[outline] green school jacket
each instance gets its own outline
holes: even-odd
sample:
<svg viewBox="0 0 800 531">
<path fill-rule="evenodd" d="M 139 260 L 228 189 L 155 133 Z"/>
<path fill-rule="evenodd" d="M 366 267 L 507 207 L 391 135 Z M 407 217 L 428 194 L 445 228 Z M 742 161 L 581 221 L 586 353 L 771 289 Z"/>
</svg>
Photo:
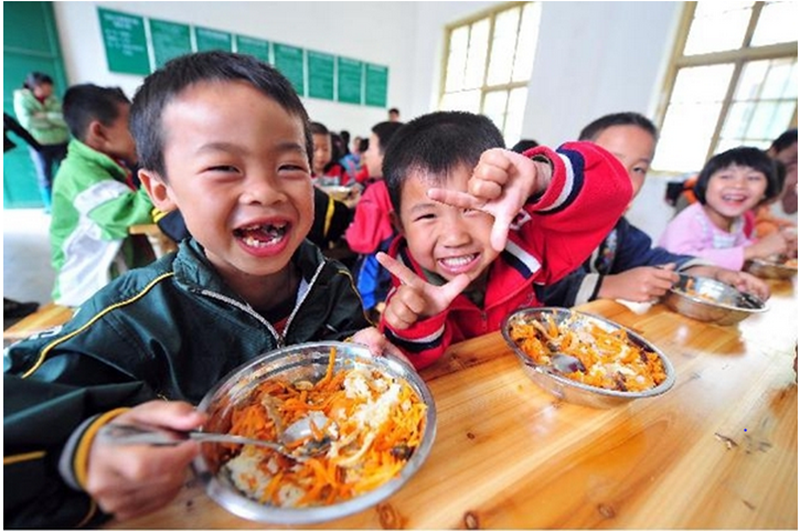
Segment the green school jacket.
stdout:
<svg viewBox="0 0 800 531">
<path fill-rule="evenodd" d="M 282 334 L 227 286 L 204 256 L 201 246 L 193 238 L 182 242 L 177 253 L 167 255 L 151 265 L 119 277 L 85 303 L 68 324 L 8 347 L 4 362 L 4 522 L 7 527 L 67 528 L 83 525 L 98 525 L 106 518 L 86 493 L 69 487 L 74 481 L 72 465 L 87 453 L 75 444 L 65 444 L 74 431 L 73 442 L 91 429 L 92 418 L 121 407 L 129 407 L 157 398 L 198 403 L 209 389 L 237 366 L 281 346 L 320 340 L 342 340 L 369 325 L 349 271 L 342 264 L 325 259 L 318 248 L 306 240 L 291 259 L 304 277 L 296 304 Z M 60 475 L 58 462 L 62 455 L 69 471 Z"/>
<path fill-rule="evenodd" d="M 22 126 L 29 131 L 34 138 L 41 144 L 46 145 L 63 144 L 69 140 L 69 129 L 64 121 L 60 101 L 53 95 L 45 99 L 44 103 L 40 102 L 28 88 L 14 90 L 14 99 L 13 103 L 15 115 Z"/>
</svg>

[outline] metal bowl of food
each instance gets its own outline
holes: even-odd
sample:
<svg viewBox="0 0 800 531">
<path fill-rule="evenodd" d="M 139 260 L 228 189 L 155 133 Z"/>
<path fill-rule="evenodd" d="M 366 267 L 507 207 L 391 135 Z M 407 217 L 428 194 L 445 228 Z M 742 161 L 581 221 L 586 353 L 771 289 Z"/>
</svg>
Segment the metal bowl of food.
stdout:
<svg viewBox="0 0 800 531">
<path fill-rule="evenodd" d="M 372 356 L 366 347 L 352 343 L 318 342 L 287 347 L 270 352 L 236 369 L 206 395 L 197 408 L 209 415 L 203 431 L 241 435 L 284 443 L 291 454 L 287 457 L 267 448 L 226 443 L 205 443 L 192 468 L 205 484 L 207 494 L 231 513 L 250 520 L 285 525 L 311 524 L 343 517 L 375 505 L 400 489 L 420 468 L 430 452 L 436 433 L 436 411 L 431 393 L 412 367 L 396 358 Z M 288 442 L 281 436 L 310 418 L 308 433 L 296 441 Z"/>
<path fill-rule="evenodd" d="M 735 324 L 752 315 L 764 312 L 768 310 L 766 303 L 754 295 L 740 291 L 725 283 L 708 278 L 679 274 L 680 279 L 667 293 L 663 299 L 664 304 L 671 309 L 683 315 L 697 320 L 726 326 Z"/>
<path fill-rule="evenodd" d="M 750 273 L 761 278 L 772 279 L 790 279 L 797 275 L 797 259 L 789 259 L 783 260 L 778 258 L 769 260 L 759 259 L 749 260 L 745 265 L 745 270 Z"/>
<path fill-rule="evenodd" d="M 566 401 L 597 408 L 606 408 L 628 403 L 633 400 L 657 396 L 666 392 L 674 385 L 676 374 L 671 362 L 661 351 L 637 334 L 620 325 L 597 316 L 564 308 L 544 307 L 520 309 L 506 317 L 501 329 L 504 338 L 522 364 L 523 369 L 534 382 L 554 395 Z"/>
</svg>

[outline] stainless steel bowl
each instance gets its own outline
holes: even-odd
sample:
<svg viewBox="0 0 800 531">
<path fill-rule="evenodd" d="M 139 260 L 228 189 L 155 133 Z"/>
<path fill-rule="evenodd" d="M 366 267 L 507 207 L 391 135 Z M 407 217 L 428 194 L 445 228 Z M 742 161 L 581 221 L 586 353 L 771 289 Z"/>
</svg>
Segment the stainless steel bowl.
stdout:
<svg viewBox="0 0 800 531">
<path fill-rule="evenodd" d="M 193 461 L 193 469 L 205 484 L 207 494 L 223 507 L 235 515 L 249 520 L 279 524 L 309 524 L 341 518 L 373 506 L 400 489 L 420 468 L 430 452 L 436 434 L 436 409 L 431 393 L 416 371 L 406 363 L 391 357 L 373 357 L 366 347 L 352 343 L 332 342 L 317 342 L 292 346 L 269 352 L 236 369 L 205 395 L 198 408 L 210 416 L 204 428 L 209 431 L 227 432 L 230 426 L 230 417 L 235 406 L 248 398 L 253 389 L 265 380 L 276 378 L 292 381 L 299 380 L 317 381 L 325 375 L 329 362 L 329 352 L 332 347 L 336 348 L 336 369 L 362 367 L 374 369 L 408 383 L 427 406 L 424 432 L 420 446 L 416 449 L 398 476 L 369 492 L 346 501 L 332 505 L 297 508 L 277 507 L 252 500 L 239 491 L 225 473 L 220 472 L 219 447 L 214 444 L 203 445 L 202 453 Z"/>
<path fill-rule="evenodd" d="M 748 261 L 745 265 L 745 270 L 750 273 L 761 278 L 774 279 L 790 279 L 797 275 L 797 268 L 788 266 L 782 263 L 775 261 L 771 261 L 759 259 L 755 259 Z"/>
<path fill-rule="evenodd" d="M 663 299 L 665 305 L 678 313 L 697 320 L 726 326 L 738 323 L 751 315 L 764 312 L 768 309 L 766 303 L 757 297 L 748 293 L 740 292 L 730 285 L 708 278 L 680 274 L 680 279 L 668 292 Z"/>
<path fill-rule="evenodd" d="M 676 377 L 675 371 L 669 359 L 657 348 L 634 332 L 616 323 L 597 316 L 564 308 L 551 307 L 519 309 L 505 318 L 501 331 L 502 335 L 521 363 L 524 371 L 538 385 L 562 400 L 596 408 L 608 408 L 628 403 L 633 400 L 657 396 L 666 392 L 674 385 Z M 581 383 L 570 379 L 545 366 L 536 364 L 512 339 L 510 333 L 512 327 L 521 322 L 529 322 L 534 320 L 546 325 L 549 316 L 559 325 L 569 322 L 572 329 L 580 329 L 592 324 L 608 332 L 624 329 L 631 343 L 645 350 L 654 352 L 660 357 L 666 374 L 666 379 L 654 388 L 639 392 L 628 392 L 601 388 Z"/>
</svg>

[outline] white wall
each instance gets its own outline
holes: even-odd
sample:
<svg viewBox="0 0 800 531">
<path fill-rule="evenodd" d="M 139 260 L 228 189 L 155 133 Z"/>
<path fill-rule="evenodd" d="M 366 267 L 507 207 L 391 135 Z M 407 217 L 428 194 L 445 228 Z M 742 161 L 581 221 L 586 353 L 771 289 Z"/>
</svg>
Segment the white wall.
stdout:
<svg viewBox="0 0 800 531">
<path fill-rule="evenodd" d="M 97 5 L 138 15 L 215 28 L 382 64 L 389 67 L 388 106 L 401 108 L 403 121 L 435 109 L 440 82 L 445 26 L 481 11 L 498 2 L 108 2 L 53 2 L 69 83 L 90 82 L 106 85 L 119 85 L 131 96 L 143 78 L 108 72 L 97 13 Z M 547 1 L 543 2 L 540 31 L 522 134 L 549 146 L 576 138 L 581 128 L 591 120 L 609 112 L 636 111 L 652 117 L 683 2 L 579 2 Z M 366 135 L 374 124 L 387 118 L 383 109 L 303 98 L 311 117 L 335 130 L 348 129 L 354 135 Z M 667 221 L 660 202 L 663 180 L 650 179 L 630 214 L 640 227 L 655 237 Z"/>
</svg>

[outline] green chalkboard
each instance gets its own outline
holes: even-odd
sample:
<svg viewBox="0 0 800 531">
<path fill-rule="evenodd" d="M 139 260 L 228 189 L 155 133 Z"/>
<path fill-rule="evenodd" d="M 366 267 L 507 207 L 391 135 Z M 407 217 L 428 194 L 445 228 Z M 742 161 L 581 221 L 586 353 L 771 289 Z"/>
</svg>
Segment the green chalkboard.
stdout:
<svg viewBox="0 0 800 531">
<path fill-rule="evenodd" d="M 337 79 L 338 102 L 362 104 L 362 92 L 363 62 L 342 57 L 337 57 L 337 66 L 338 74 Z"/>
<path fill-rule="evenodd" d="M 367 63 L 365 67 L 365 104 L 369 106 L 386 107 L 388 83 L 388 67 Z"/>
<path fill-rule="evenodd" d="M 334 100 L 334 66 L 335 58 L 333 55 L 307 50 L 308 72 L 308 97 L 330 100 Z"/>
<path fill-rule="evenodd" d="M 146 75 L 150 73 L 150 66 L 143 17 L 131 15 L 124 13 L 98 8 L 101 31 L 106 53 L 108 67 L 110 71 L 124 73 Z"/>
<path fill-rule="evenodd" d="M 304 52 L 302 48 L 295 47 L 277 43 L 275 43 L 273 48 L 275 60 L 275 66 L 282 74 L 288 78 L 300 96 L 305 96 L 304 71 Z"/>
<path fill-rule="evenodd" d="M 239 35 L 235 35 L 237 53 L 247 54 L 251 55 L 264 62 L 270 63 L 269 50 L 269 42 L 267 41 Z"/>
<path fill-rule="evenodd" d="M 232 34 L 212 29 L 198 27 L 194 27 L 195 33 L 196 48 L 198 52 L 215 50 L 232 51 Z"/>
<path fill-rule="evenodd" d="M 153 46 L 156 67 L 159 68 L 165 64 L 169 60 L 192 52 L 190 32 L 190 26 L 161 20 L 149 19 L 152 46 Z"/>
</svg>

